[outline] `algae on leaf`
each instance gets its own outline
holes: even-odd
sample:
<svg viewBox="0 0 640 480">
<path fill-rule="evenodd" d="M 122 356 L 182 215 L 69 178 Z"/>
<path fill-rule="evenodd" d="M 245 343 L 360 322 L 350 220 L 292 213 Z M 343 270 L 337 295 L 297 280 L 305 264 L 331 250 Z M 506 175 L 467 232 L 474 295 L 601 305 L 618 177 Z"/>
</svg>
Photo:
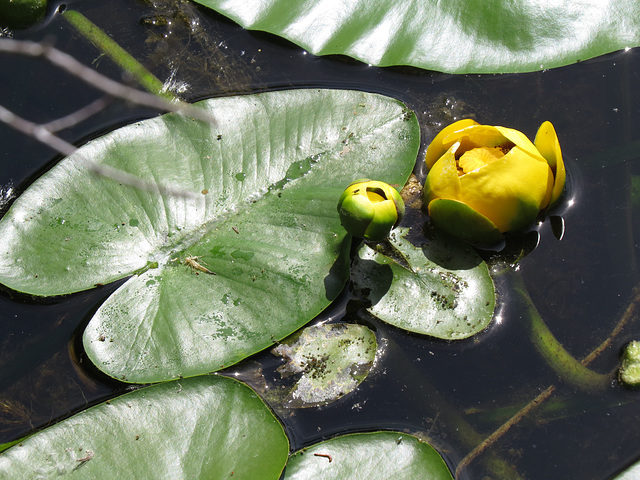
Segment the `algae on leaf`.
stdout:
<svg viewBox="0 0 640 480">
<path fill-rule="evenodd" d="M 375 334 L 365 326 L 345 324 L 332 324 L 328 325 L 317 325 L 306 328 L 285 340 L 272 350 L 274 354 L 284 357 L 287 362 L 278 368 L 282 376 L 299 375 L 298 379 L 284 400 L 284 405 L 289 408 L 325 405 L 340 398 L 356 389 L 368 374 L 376 357 L 377 345 Z"/>
</svg>

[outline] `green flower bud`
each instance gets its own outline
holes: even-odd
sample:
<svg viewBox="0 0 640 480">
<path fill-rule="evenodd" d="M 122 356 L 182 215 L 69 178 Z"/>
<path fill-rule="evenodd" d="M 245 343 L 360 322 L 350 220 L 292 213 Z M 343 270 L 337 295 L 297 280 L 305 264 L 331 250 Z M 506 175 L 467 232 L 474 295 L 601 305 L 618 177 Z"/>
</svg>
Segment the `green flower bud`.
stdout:
<svg viewBox="0 0 640 480">
<path fill-rule="evenodd" d="M 625 346 L 622 354 L 621 365 L 618 374 L 619 379 L 621 383 L 628 387 L 635 388 L 640 387 L 640 342 L 636 341 L 633 341 Z"/>
<path fill-rule="evenodd" d="M 381 241 L 387 237 L 391 229 L 398 225 L 404 215 L 405 207 L 402 198 L 396 189 L 383 182 L 366 179 L 360 179 L 351 183 L 343 193 L 338 202 L 338 210 L 343 227 L 355 237 L 364 238 L 374 241 Z"/>
<path fill-rule="evenodd" d="M 47 6 L 47 0 L 0 0 L 0 28 L 5 27 L 12 29 L 20 29 L 29 27 L 40 21 L 45 17 Z"/>
</svg>

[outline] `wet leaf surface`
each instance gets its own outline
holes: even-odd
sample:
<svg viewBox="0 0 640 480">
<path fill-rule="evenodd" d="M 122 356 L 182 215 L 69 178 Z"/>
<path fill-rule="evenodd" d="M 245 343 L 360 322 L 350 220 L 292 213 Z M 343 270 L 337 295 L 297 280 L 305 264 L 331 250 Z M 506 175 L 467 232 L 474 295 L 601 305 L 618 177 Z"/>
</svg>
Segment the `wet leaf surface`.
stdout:
<svg viewBox="0 0 640 480">
<path fill-rule="evenodd" d="M 368 0 L 299 0 L 293 6 L 289 0 L 256 0 L 250 3 L 226 0 L 195 0 L 233 19 L 247 29 L 266 31 L 283 37 L 317 55 L 344 54 L 376 66 L 405 65 L 452 73 L 500 73 L 533 71 L 566 65 L 624 48 L 640 45 L 640 18 L 635 0 L 625 0 L 604 4 L 598 0 L 589 0 L 578 3 L 565 2 L 551 6 L 543 0 L 523 0 L 486 3 L 481 0 L 452 0 L 445 2 L 428 2 L 421 0 L 389 0 L 372 2 Z"/>
<path fill-rule="evenodd" d="M 143 388 L 91 408 L 29 437 L 0 455 L 0 475 L 4 478 L 132 478 L 179 479 L 196 478 L 219 479 L 235 478 L 254 479 L 278 479 L 285 464 L 289 447 L 287 438 L 280 424 L 253 391 L 232 379 L 216 376 L 203 376 Z"/>
<path fill-rule="evenodd" d="M 449 480 L 453 478 L 441 457 L 431 446 L 410 435 L 396 432 L 376 432 L 341 436 L 316 444 L 293 455 L 288 462 L 284 478 L 286 480 L 337 480 L 363 478 L 372 480 L 383 479 L 413 479 Z"/>
<path fill-rule="evenodd" d="M 419 245 L 412 244 L 406 237 L 408 229 L 399 227 L 391 232 L 386 255 L 364 244 L 360 249 L 354 263 L 352 277 L 355 287 L 373 303 L 368 309 L 373 315 L 390 324 L 409 331 L 449 340 L 463 339 L 482 331 L 491 321 L 495 306 L 495 289 L 487 266 L 471 247 L 453 238 L 443 235 L 429 241 L 423 237 Z"/>
</svg>

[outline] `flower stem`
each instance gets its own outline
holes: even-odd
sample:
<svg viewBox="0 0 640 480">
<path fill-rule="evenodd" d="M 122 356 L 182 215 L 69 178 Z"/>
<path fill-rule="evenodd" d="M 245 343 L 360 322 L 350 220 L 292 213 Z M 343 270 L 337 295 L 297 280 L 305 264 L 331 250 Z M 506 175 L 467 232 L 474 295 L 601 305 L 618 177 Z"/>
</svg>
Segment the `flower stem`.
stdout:
<svg viewBox="0 0 640 480">
<path fill-rule="evenodd" d="M 103 31 L 79 12 L 72 10 L 66 10 L 62 16 L 81 34 L 86 38 L 124 70 L 130 73 L 133 77 L 144 89 L 153 94 L 173 98 L 171 94 L 163 91 L 163 83 L 151 73 L 139 62 Z"/>
<path fill-rule="evenodd" d="M 574 358 L 555 337 L 544 322 L 528 293 L 520 275 L 513 275 L 515 293 L 519 294 L 525 308 L 525 314 L 530 324 L 530 338 L 536 349 L 549 365 L 559 376 L 565 382 L 583 391 L 593 392 L 604 389 L 610 385 L 613 378 L 612 374 L 601 374 L 589 369 L 582 363 Z"/>
<path fill-rule="evenodd" d="M 483 461 L 488 474 L 493 478 L 498 478 L 502 480 L 518 480 L 522 478 L 514 467 L 505 460 L 496 452 L 485 452 L 491 444 L 485 442 L 483 435 L 477 432 L 472 425 L 468 423 L 457 408 L 451 405 L 445 397 L 430 382 L 425 376 L 423 371 L 415 367 L 414 363 L 408 358 L 406 353 L 392 338 L 387 338 L 387 354 L 390 358 L 394 358 L 394 363 L 410 378 L 419 379 L 419 393 L 414 397 L 420 401 L 420 410 L 426 407 L 435 413 L 432 428 L 438 423 L 447 427 L 447 432 L 464 448 L 472 449 L 476 454 L 472 457 L 463 459 L 456 469 L 454 479 L 462 478 L 462 471 L 481 453 L 485 453 Z M 431 444 L 432 440 L 427 431 L 424 440 Z M 436 440 L 434 447 L 438 447 Z"/>
<path fill-rule="evenodd" d="M 537 318 L 532 319 L 532 338 L 536 347 L 552 366 L 561 364 L 563 372 L 568 370 L 570 379 L 579 379 L 578 383 L 583 386 L 599 388 L 603 387 L 602 382 L 611 382 L 612 376 L 598 374 L 585 367 L 612 344 L 613 340 L 632 319 L 636 317 L 640 308 L 640 285 L 635 288 L 629 305 L 609 336 L 585 358 L 579 363 L 562 347 L 547 328 L 530 298 L 520 275 L 511 275 L 515 281 L 515 290 L 521 295 L 527 304 L 530 316 Z M 556 385 L 550 385 L 478 445 L 463 458 L 456 468 L 456 477 L 473 461 L 501 438 L 514 426 L 548 400 L 555 393 Z M 550 343 L 545 346 L 537 345 L 543 339 Z"/>
</svg>

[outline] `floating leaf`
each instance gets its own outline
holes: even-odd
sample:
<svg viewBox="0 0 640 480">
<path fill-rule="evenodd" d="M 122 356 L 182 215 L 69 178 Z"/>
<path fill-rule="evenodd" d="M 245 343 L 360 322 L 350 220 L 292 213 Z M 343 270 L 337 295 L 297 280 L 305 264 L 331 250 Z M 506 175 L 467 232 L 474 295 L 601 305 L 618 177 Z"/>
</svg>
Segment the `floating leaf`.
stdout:
<svg viewBox="0 0 640 480">
<path fill-rule="evenodd" d="M 439 237 L 431 242 L 415 245 L 405 238 L 409 230 L 401 228 L 392 231 L 389 241 L 395 251 L 395 255 L 388 256 L 365 245 L 361 247 L 353 267 L 352 275 L 355 286 L 367 295 L 372 303 L 368 310 L 382 320 L 405 330 L 450 340 L 466 338 L 484 329 L 491 321 L 495 305 L 495 289 L 487 266 L 471 247 L 451 237 Z"/>
<path fill-rule="evenodd" d="M 273 349 L 273 353 L 283 357 L 288 361 L 277 370 L 284 376 L 302 374 L 283 403 L 288 407 L 307 407 L 323 405 L 338 399 L 354 390 L 368 374 L 374 361 L 377 349 L 375 334 L 369 329 L 360 325 L 333 324 L 311 326 L 292 336 Z"/>
<path fill-rule="evenodd" d="M 637 462 L 620 473 L 611 479 L 613 480 L 637 480 L 640 476 L 640 462 Z"/>
<path fill-rule="evenodd" d="M 84 333 L 84 344 L 90 359 L 104 372 L 123 381 L 145 383 L 201 374 L 228 366 L 289 335 L 323 310 L 341 290 L 348 276 L 345 235 L 335 207 L 342 191 L 354 178 L 369 176 L 402 186 L 413 169 L 420 141 L 417 119 L 400 101 L 359 91 L 313 90 L 284 91 L 215 99 L 195 104 L 216 117 L 218 128 L 174 113 L 129 125 L 90 142 L 45 174 L 22 194 L 0 222 L 0 282 L 14 289 L 37 295 L 58 295 L 82 290 L 136 273 L 100 307 Z M 160 189 L 144 190 L 93 174 L 85 165 L 83 158 L 195 196 L 177 196 Z"/>
<path fill-rule="evenodd" d="M 374 480 L 391 479 L 398 480 L 407 479 L 452 480 L 451 473 L 441 457 L 431 446 L 415 437 L 404 433 L 388 432 L 376 432 L 347 435 L 316 444 L 293 455 L 288 462 L 285 472 L 284 480 L 328 480 L 361 479 Z"/>
<path fill-rule="evenodd" d="M 144 388 L 91 408 L 29 437 L 0 455 L 0 477 L 9 479 L 68 478 L 184 479 L 191 478 L 224 479 L 278 479 L 287 460 L 288 441 L 280 424 L 260 399 L 246 386 L 232 379 L 216 376 L 203 376 Z"/>
<path fill-rule="evenodd" d="M 317 55 L 344 54 L 367 63 L 380 66 L 405 65 L 452 73 L 500 73 L 533 71 L 570 64 L 627 47 L 640 45 L 640 18 L 636 0 L 623 0 L 603 3 L 599 0 L 555 3 L 552 7 L 546 0 L 519 0 L 488 3 L 482 0 L 451 0 L 444 2 L 417 0 L 297 0 L 294 5 L 288 0 L 257 0 L 250 2 L 227 0 L 194 0 L 229 17 L 247 29 L 266 31 L 283 37 Z"/>
</svg>

